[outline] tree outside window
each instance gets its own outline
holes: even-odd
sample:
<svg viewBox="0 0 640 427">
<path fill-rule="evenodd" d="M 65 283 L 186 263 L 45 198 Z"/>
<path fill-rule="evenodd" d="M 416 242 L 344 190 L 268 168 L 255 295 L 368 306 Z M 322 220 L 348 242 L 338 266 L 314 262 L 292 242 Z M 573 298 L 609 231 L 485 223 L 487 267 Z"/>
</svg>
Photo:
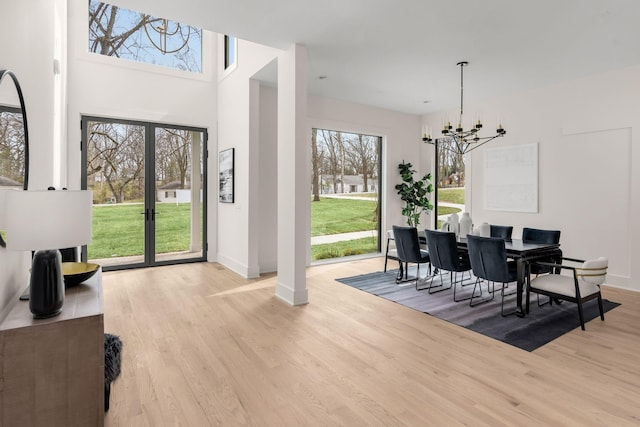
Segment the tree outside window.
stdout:
<svg viewBox="0 0 640 427">
<path fill-rule="evenodd" d="M 134 11 L 106 3 L 89 0 L 89 51 L 98 54 L 168 67 L 176 69 L 202 73 L 202 30 L 196 27 Z"/>
</svg>

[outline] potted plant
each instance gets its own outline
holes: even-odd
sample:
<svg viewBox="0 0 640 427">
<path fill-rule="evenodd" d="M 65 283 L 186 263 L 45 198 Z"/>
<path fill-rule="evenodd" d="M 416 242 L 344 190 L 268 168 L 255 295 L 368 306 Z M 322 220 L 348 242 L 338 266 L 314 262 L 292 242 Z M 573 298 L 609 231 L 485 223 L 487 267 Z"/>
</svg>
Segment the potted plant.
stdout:
<svg viewBox="0 0 640 427">
<path fill-rule="evenodd" d="M 419 223 L 422 212 L 428 212 L 433 210 L 433 205 L 429 199 L 428 195 L 434 191 L 431 181 L 431 173 L 427 174 L 418 180 L 414 180 L 414 175 L 416 171 L 412 169 L 412 164 L 403 162 L 397 166 L 403 182 L 394 186 L 401 199 L 405 204 L 402 210 L 402 215 L 407 218 L 407 224 L 412 227 L 417 227 Z"/>
</svg>

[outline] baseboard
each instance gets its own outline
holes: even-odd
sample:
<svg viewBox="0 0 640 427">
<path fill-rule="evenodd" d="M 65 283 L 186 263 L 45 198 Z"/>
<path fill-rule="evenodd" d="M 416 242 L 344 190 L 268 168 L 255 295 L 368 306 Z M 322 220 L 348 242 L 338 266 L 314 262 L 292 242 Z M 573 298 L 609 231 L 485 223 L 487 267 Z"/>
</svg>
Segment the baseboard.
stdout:
<svg viewBox="0 0 640 427">
<path fill-rule="evenodd" d="M 251 272 L 248 266 L 234 259 L 218 253 L 217 262 L 232 271 L 236 273 L 245 278 L 258 277 L 249 275 Z"/>
</svg>

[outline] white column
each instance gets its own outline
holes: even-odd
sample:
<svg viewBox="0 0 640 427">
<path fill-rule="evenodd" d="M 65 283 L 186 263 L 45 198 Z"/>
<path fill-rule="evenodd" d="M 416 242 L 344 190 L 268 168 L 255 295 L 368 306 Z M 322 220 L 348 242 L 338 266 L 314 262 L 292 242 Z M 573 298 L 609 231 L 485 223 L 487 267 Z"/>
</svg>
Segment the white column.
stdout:
<svg viewBox="0 0 640 427">
<path fill-rule="evenodd" d="M 259 180 L 259 125 L 260 81 L 253 79 L 249 79 L 249 128 L 248 171 L 247 171 L 249 183 L 248 194 L 248 235 L 249 237 L 247 259 L 247 278 L 259 277 L 260 273 L 259 262 L 259 240 L 261 235 L 260 226 L 260 189 L 263 184 Z"/>
<path fill-rule="evenodd" d="M 307 91 L 306 87 L 307 75 L 307 52 L 305 46 L 294 45 L 278 56 L 278 187 L 278 252 L 277 257 L 278 277 L 276 287 L 276 296 L 292 305 L 300 305 L 308 303 L 308 294 L 306 286 L 306 255 L 310 240 L 308 226 L 308 220 L 310 209 L 310 167 L 307 153 L 310 143 L 306 121 Z"/>
</svg>

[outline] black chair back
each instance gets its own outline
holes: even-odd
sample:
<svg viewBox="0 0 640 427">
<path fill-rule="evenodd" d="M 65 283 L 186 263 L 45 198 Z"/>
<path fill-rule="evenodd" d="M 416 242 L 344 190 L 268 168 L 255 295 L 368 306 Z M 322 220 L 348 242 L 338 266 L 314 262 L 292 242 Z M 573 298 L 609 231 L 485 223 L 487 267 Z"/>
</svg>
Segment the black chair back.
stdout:
<svg viewBox="0 0 640 427">
<path fill-rule="evenodd" d="M 468 235 L 467 240 L 468 249 L 473 273 L 476 277 L 494 282 L 508 283 L 514 279 L 509 273 L 505 244 L 505 240 L 501 238 L 484 237 Z"/>
<path fill-rule="evenodd" d="M 458 253 L 455 233 L 451 232 L 447 232 L 430 230 L 425 230 L 425 235 L 427 243 L 427 247 L 432 265 L 437 268 L 448 271 L 460 271 L 460 257 Z"/>
<path fill-rule="evenodd" d="M 560 236 L 561 232 L 558 230 L 547 230 L 528 228 L 523 228 L 522 239 L 525 242 L 531 242 L 553 244 L 557 244 L 560 240 Z"/>
<path fill-rule="evenodd" d="M 490 237 L 501 238 L 510 241 L 512 237 L 513 226 L 490 225 Z"/>
<path fill-rule="evenodd" d="M 415 263 L 425 262 L 421 254 L 417 229 L 413 227 L 395 226 L 394 224 L 393 230 L 396 247 L 400 261 L 404 262 Z"/>
<path fill-rule="evenodd" d="M 529 242 L 553 244 L 559 243 L 560 239 L 560 230 L 547 230 L 528 228 L 523 228 L 522 240 L 525 242 Z M 551 252 L 549 256 L 538 260 L 539 261 L 557 263 L 562 263 L 562 251 L 559 249 Z M 530 273 L 537 275 L 551 272 L 552 270 L 550 267 L 537 265 L 531 265 L 529 269 Z"/>
</svg>

